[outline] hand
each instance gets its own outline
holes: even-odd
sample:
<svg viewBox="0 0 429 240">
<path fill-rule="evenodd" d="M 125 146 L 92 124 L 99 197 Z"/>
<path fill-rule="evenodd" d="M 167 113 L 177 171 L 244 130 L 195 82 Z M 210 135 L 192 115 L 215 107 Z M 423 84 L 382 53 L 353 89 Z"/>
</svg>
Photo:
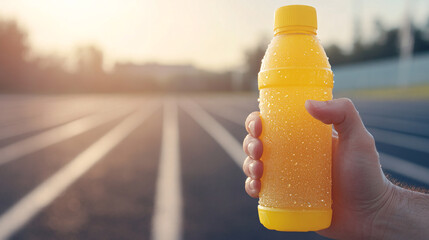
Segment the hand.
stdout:
<svg viewBox="0 0 429 240">
<path fill-rule="evenodd" d="M 373 137 L 365 128 L 358 113 L 350 99 L 336 99 L 324 102 L 308 100 L 305 105 L 307 111 L 315 118 L 326 124 L 333 124 L 336 131 L 333 131 L 332 178 L 333 217 L 331 226 L 327 229 L 317 232 L 326 237 L 340 239 L 369 239 L 382 230 L 377 224 L 383 221 L 380 217 L 389 211 L 390 205 L 395 187 L 384 175 L 381 169 L 378 155 Z M 263 172 L 263 163 L 260 159 L 263 151 L 263 144 L 258 138 L 262 132 L 262 124 L 258 112 L 253 112 L 248 117 L 245 124 L 248 134 L 243 143 L 243 149 L 248 156 L 243 165 L 243 171 L 248 177 L 245 184 L 246 192 L 252 197 L 257 198 L 261 187 L 260 179 Z"/>
</svg>

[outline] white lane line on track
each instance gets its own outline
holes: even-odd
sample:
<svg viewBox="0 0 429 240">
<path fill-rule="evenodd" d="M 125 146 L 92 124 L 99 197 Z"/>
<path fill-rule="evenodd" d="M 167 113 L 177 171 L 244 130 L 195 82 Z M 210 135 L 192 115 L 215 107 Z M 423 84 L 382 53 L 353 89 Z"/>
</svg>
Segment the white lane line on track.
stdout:
<svg viewBox="0 0 429 240">
<path fill-rule="evenodd" d="M 174 103 L 172 99 L 168 99 L 164 104 L 163 125 L 163 130 L 161 151 L 158 175 L 156 189 L 154 213 L 152 221 L 152 240 L 178 240 L 182 239 L 182 193 L 181 189 L 180 160 L 179 135 L 178 118 L 178 112 L 176 103 Z"/>
<path fill-rule="evenodd" d="M 234 109 L 230 108 L 223 108 L 215 106 L 213 106 L 209 107 L 213 110 L 212 113 L 220 117 L 243 127 L 244 129 L 245 119 L 246 121 L 245 117 L 244 117 Z"/>
<path fill-rule="evenodd" d="M 424 122 L 420 122 L 409 120 L 393 118 L 386 117 L 366 114 L 362 116 L 367 127 L 380 127 L 385 129 L 396 130 L 401 131 L 405 133 L 418 134 L 423 135 L 429 137 L 429 123 Z"/>
<path fill-rule="evenodd" d="M 378 142 L 393 145 L 395 146 L 413 150 L 420 151 L 425 153 L 429 153 L 429 139 L 396 132 L 392 132 L 384 130 L 372 128 L 368 128 L 369 132 L 373 135 L 377 143 Z"/>
<path fill-rule="evenodd" d="M 241 168 L 246 156 L 242 149 L 242 145 L 220 124 L 196 103 L 190 100 L 186 100 L 181 102 L 181 106 L 201 127 L 212 136 L 223 149 L 227 152 L 237 165 Z"/>
<path fill-rule="evenodd" d="M 157 109 L 153 107 L 147 110 L 136 112 L 129 116 L 68 163 L 53 175 L 39 185 L 10 208 L 0 217 L 0 239 L 7 239 L 23 227 L 37 214 L 51 203 L 78 179 L 105 156 L 134 130 L 148 117 Z"/>
<path fill-rule="evenodd" d="M 52 145 L 63 141 L 83 133 L 103 124 L 125 115 L 131 111 L 131 109 L 127 109 L 127 111 L 121 111 L 113 113 L 109 112 L 101 114 L 91 115 L 51 129 L 33 136 L 0 148 L 0 167 L 7 163 Z"/>
<path fill-rule="evenodd" d="M 388 154 L 380 153 L 380 161 L 383 168 L 387 169 L 404 176 L 418 181 L 426 184 L 429 185 L 429 169 L 424 167 L 404 160 Z"/>
<path fill-rule="evenodd" d="M 83 117 L 91 113 L 88 108 L 83 111 L 75 112 L 75 110 L 80 110 L 81 106 L 76 106 L 71 109 L 66 109 L 65 112 L 64 109 L 53 109 L 56 113 L 49 113 L 45 115 L 38 116 L 30 119 L 26 119 L 26 120 L 10 126 L 5 126 L 0 128 L 0 140 L 15 136 L 42 129 L 61 124 L 71 120 L 75 120 Z"/>
</svg>

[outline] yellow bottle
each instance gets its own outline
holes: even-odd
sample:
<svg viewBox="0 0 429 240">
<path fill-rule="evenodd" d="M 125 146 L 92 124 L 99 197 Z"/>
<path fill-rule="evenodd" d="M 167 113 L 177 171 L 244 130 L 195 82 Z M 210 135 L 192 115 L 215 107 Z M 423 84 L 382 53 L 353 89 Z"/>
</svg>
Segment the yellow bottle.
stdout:
<svg viewBox="0 0 429 240">
<path fill-rule="evenodd" d="M 260 221 L 266 228 L 281 231 L 316 231 L 330 227 L 332 214 L 331 205 L 331 164 L 332 126 L 324 124 L 310 116 L 304 106 L 306 100 L 332 100 L 333 74 L 324 50 L 316 36 L 317 24 L 316 11 L 313 7 L 301 5 L 290 5 L 277 9 L 275 17 L 274 37 L 266 51 L 258 78 L 258 85 L 260 92 L 260 110 L 263 127 L 261 138 L 264 147 L 262 158 L 264 169 L 258 209 Z"/>
</svg>

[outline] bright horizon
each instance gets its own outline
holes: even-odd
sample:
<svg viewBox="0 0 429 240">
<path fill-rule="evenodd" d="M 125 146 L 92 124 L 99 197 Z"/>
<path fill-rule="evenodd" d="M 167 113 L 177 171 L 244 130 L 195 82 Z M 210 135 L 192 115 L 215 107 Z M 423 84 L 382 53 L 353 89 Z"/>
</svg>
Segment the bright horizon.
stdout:
<svg viewBox="0 0 429 240">
<path fill-rule="evenodd" d="M 192 64 L 198 67 L 210 70 L 229 70 L 243 65 L 245 50 L 254 47 L 262 39 L 271 37 L 274 12 L 280 6 L 299 3 L 314 6 L 318 10 L 319 36 L 324 44 L 336 43 L 346 48 L 351 45 L 353 37 L 353 16 L 357 11 L 362 22 L 363 39 L 370 39 L 373 30 L 372 21 L 378 16 L 386 27 L 397 26 L 403 17 L 406 0 L 354 1 L 334 0 L 328 1 L 304 0 L 276 1 L 237 0 L 233 1 L 223 0 L 209 1 L 187 0 L 159 0 L 155 1 L 141 0 L 76 0 L 72 1 L 44 0 L 34 1 L 30 0 L 0 1 L 0 18 L 16 20 L 21 27 L 28 33 L 28 41 L 35 54 L 64 56 L 71 60 L 76 47 L 92 44 L 99 47 L 104 53 L 106 69 L 111 68 L 115 62 L 132 62 L 139 63 L 156 62 L 162 64 Z M 429 14 L 429 4 L 421 0 L 412 0 L 415 24 L 424 24 Z"/>
</svg>

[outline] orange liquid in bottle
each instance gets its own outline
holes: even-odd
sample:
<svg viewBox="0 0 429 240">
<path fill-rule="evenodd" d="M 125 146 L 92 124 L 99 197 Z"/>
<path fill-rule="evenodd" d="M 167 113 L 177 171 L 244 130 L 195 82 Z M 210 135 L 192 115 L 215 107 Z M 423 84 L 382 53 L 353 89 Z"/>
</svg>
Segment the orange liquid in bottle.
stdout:
<svg viewBox="0 0 429 240">
<path fill-rule="evenodd" d="M 282 231 L 314 231 L 323 229 L 330 226 L 332 214 L 331 205 L 331 175 L 332 127 L 313 118 L 306 110 L 304 106 L 306 100 L 332 100 L 333 75 L 326 55 L 316 35 L 316 15 L 314 7 L 295 5 L 281 8 L 277 10 L 275 35 L 266 52 L 258 78 L 258 83 L 260 91 L 260 108 L 263 130 L 261 137 L 264 149 L 262 159 L 264 166 L 264 173 L 261 180 L 262 184 L 258 209 L 261 223 L 267 228 Z M 314 18 L 313 22 L 301 18 Z M 303 25 L 295 25 L 297 22 Z"/>
</svg>

